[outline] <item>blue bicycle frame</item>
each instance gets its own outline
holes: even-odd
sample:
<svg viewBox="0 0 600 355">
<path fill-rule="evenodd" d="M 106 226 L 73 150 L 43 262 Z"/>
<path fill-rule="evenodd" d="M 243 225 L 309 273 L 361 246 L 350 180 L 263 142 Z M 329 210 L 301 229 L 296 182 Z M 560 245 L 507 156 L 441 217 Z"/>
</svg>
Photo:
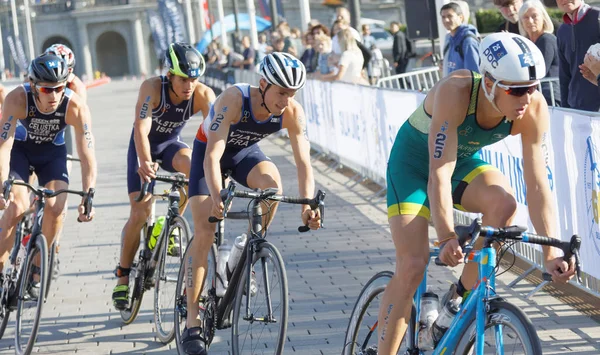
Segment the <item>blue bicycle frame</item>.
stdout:
<svg viewBox="0 0 600 355">
<path fill-rule="evenodd" d="M 433 351 L 431 355 L 444 355 L 453 354 L 456 349 L 456 346 L 461 337 L 466 333 L 475 312 L 476 326 L 476 340 L 475 355 L 484 355 L 484 339 L 485 327 L 487 319 L 486 314 L 486 305 L 489 300 L 496 296 L 495 287 L 496 251 L 492 246 L 478 251 L 471 251 L 469 255 L 469 262 L 474 262 L 478 263 L 479 277 L 475 288 L 467 297 L 462 304 L 459 313 L 457 314 L 449 328 Z M 426 291 L 427 283 L 427 269 L 424 277 L 414 296 L 414 305 L 416 309 L 416 319 L 418 322 L 420 310 L 420 300 L 422 296 Z M 495 330 L 498 354 L 503 355 L 503 348 L 502 325 L 496 325 Z M 430 249 L 430 257 L 437 257 L 439 254 L 439 248 Z M 418 333 L 415 329 L 414 335 L 413 344 L 418 344 Z"/>
</svg>

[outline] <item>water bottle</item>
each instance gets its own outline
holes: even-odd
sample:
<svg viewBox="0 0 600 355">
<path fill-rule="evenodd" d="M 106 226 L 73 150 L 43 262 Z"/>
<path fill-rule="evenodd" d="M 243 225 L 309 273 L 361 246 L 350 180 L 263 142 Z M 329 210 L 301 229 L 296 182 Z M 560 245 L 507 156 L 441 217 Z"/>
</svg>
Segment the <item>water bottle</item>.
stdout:
<svg viewBox="0 0 600 355">
<path fill-rule="evenodd" d="M 461 299 L 449 299 L 443 307 L 438 317 L 434 323 L 432 327 L 432 332 L 434 344 L 437 345 L 449 327 L 460 308 Z"/>
<path fill-rule="evenodd" d="M 247 240 L 247 235 L 244 233 L 236 238 L 232 249 L 231 254 L 227 262 L 227 275 L 230 276 L 235 268 L 238 262 L 245 247 Z"/>
<path fill-rule="evenodd" d="M 217 266 L 217 272 L 216 279 L 217 277 L 216 286 L 216 296 L 220 297 L 224 296 L 228 285 L 227 275 L 226 274 L 226 265 L 228 260 L 230 256 L 232 247 L 228 243 L 226 239 L 224 239 L 222 244 L 218 247 Z"/>
<path fill-rule="evenodd" d="M 23 238 L 21 243 L 20 244 L 19 250 L 16 257 L 15 264 L 16 269 L 17 271 L 19 267 L 25 258 L 26 250 L 27 245 L 31 236 L 29 233 L 28 235 Z"/>
<path fill-rule="evenodd" d="M 419 317 L 420 327 L 418 336 L 419 342 L 419 348 L 423 350 L 433 350 L 434 346 L 431 329 L 438 316 L 438 309 L 439 299 L 437 294 L 429 291 L 424 293 L 420 302 L 420 319 Z"/>
</svg>

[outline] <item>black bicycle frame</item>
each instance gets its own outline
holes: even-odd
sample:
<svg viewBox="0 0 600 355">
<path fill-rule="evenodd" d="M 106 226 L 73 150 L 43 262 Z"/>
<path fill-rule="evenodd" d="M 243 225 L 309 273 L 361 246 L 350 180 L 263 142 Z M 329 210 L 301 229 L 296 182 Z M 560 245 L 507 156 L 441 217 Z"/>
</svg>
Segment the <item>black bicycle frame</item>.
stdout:
<svg viewBox="0 0 600 355">
<path fill-rule="evenodd" d="M 252 227 L 250 231 L 250 238 L 246 244 L 238 262 L 233 271 L 225 294 L 221 299 L 217 308 L 217 321 L 216 328 L 221 329 L 228 328 L 231 324 L 229 317 L 233 303 L 238 287 L 244 265 L 247 271 L 246 276 L 246 294 L 249 301 L 252 259 L 251 256 L 257 252 L 260 244 L 266 241 L 263 237 L 261 200 L 255 199 L 252 203 Z M 249 315 L 249 306 L 247 302 L 246 306 L 247 310 L 245 314 Z M 270 303 L 270 296 L 267 292 L 267 297 Z M 229 216 L 235 214 L 230 212 Z M 269 312 L 271 307 L 269 303 Z"/>
</svg>

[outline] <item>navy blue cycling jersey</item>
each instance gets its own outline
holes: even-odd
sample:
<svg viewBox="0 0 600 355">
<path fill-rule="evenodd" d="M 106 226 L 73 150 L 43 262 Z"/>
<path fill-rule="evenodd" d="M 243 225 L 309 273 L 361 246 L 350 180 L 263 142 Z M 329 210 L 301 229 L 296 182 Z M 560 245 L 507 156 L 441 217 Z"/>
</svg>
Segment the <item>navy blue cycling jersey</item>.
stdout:
<svg viewBox="0 0 600 355">
<path fill-rule="evenodd" d="M 283 115 L 279 116 L 272 115 L 267 119 L 263 121 L 259 121 L 253 116 L 250 94 L 250 90 L 251 86 L 247 84 L 236 84 L 235 87 L 240 90 L 243 96 L 243 101 L 240 119 L 238 123 L 231 125 L 227 139 L 226 145 L 226 149 L 240 150 L 248 147 L 258 142 L 271 134 L 281 130 L 282 126 Z M 211 106 L 210 113 L 197 132 L 196 139 L 202 142 L 207 142 L 206 134 L 211 128 L 215 120 L 214 107 Z"/>
<path fill-rule="evenodd" d="M 27 118 L 18 120 L 15 133 L 15 140 L 24 142 L 27 146 L 34 147 L 38 146 L 43 147 L 49 144 L 56 146 L 65 145 L 64 134 L 66 124 L 65 119 L 66 113 L 73 93 L 70 89 L 65 88 L 63 100 L 55 111 L 48 113 L 41 112 L 38 108 L 29 83 L 22 85 L 26 93 L 27 101 Z"/>
<path fill-rule="evenodd" d="M 194 113 L 193 95 L 190 100 L 185 100 L 176 106 L 170 101 L 169 90 L 171 90 L 169 81 L 166 76 L 161 76 L 161 98 L 159 106 L 152 110 L 152 126 L 148 138 L 151 143 L 162 142 L 169 140 L 176 139 L 179 135 L 186 123 Z"/>
</svg>

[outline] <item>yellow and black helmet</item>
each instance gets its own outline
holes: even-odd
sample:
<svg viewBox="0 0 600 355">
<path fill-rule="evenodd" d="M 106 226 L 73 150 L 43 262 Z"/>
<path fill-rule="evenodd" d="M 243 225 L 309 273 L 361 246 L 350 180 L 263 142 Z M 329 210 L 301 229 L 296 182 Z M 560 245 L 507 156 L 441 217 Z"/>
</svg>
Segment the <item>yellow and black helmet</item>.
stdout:
<svg viewBox="0 0 600 355">
<path fill-rule="evenodd" d="M 203 56 L 193 47 L 186 43 L 178 42 L 175 43 L 171 43 L 166 53 L 166 64 L 168 67 L 171 74 L 187 78 L 197 78 L 204 74 L 205 68 L 205 62 Z"/>
</svg>

